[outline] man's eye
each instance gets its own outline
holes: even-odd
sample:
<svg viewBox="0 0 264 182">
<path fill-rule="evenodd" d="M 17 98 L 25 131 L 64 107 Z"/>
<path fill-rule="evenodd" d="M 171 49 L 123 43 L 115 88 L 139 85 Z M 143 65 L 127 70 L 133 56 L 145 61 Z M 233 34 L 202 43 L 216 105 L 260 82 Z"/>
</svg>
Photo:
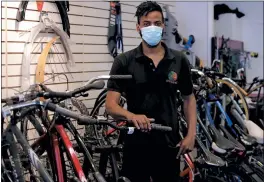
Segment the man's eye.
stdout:
<svg viewBox="0 0 264 182">
<path fill-rule="evenodd" d="M 155 25 L 157 26 L 161 26 L 163 24 L 160 22 L 156 22 Z"/>
<path fill-rule="evenodd" d="M 146 23 L 148 22 L 144 23 L 145 28 L 146 26 L 150 26 L 150 23 Z"/>
</svg>

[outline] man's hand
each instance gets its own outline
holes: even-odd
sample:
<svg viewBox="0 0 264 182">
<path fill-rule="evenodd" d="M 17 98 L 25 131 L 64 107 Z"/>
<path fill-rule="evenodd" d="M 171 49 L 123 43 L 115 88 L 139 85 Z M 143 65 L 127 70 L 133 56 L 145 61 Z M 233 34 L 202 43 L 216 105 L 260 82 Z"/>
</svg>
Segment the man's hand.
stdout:
<svg viewBox="0 0 264 182">
<path fill-rule="evenodd" d="M 176 146 L 180 146 L 180 148 L 176 158 L 180 158 L 178 157 L 182 154 L 184 154 L 193 150 L 195 142 L 195 135 L 188 135 Z"/>
<path fill-rule="evenodd" d="M 126 119 L 131 120 L 136 128 L 139 129 L 146 131 L 147 130 L 151 130 L 150 119 L 148 118 L 144 115 L 140 115 L 134 114 L 131 115 Z"/>
</svg>

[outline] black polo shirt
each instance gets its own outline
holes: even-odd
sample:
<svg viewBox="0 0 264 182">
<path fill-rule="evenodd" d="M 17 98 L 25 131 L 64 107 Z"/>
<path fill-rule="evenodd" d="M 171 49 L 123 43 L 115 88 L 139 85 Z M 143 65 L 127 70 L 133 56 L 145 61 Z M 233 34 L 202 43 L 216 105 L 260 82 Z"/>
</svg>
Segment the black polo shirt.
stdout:
<svg viewBox="0 0 264 182">
<path fill-rule="evenodd" d="M 142 44 L 134 49 L 119 55 L 115 59 L 110 72 L 110 75 L 132 75 L 134 79 L 128 80 L 109 80 L 107 86 L 109 91 L 124 92 L 126 96 L 128 111 L 137 114 L 143 114 L 150 118 L 155 118 L 155 122 L 161 124 L 173 127 L 173 131 L 166 135 L 166 139 L 170 146 L 175 146 L 179 141 L 178 132 L 177 109 L 177 103 L 176 98 L 178 89 L 182 95 L 191 95 L 193 87 L 190 72 L 189 62 L 183 53 L 170 49 L 163 43 L 161 44 L 165 49 L 165 55 L 156 68 L 151 59 L 144 55 L 142 49 Z"/>
</svg>

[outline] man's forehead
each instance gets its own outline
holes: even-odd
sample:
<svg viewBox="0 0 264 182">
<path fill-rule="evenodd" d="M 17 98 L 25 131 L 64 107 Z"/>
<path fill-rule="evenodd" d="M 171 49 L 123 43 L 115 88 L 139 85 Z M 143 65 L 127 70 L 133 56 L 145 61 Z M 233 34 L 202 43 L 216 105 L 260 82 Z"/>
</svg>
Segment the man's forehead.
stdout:
<svg viewBox="0 0 264 182">
<path fill-rule="evenodd" d="M 143 21 L 162 21 L 162 16 L 154 15 L 156 16 L 142 16 L 141 19 Z"/>
</svg>

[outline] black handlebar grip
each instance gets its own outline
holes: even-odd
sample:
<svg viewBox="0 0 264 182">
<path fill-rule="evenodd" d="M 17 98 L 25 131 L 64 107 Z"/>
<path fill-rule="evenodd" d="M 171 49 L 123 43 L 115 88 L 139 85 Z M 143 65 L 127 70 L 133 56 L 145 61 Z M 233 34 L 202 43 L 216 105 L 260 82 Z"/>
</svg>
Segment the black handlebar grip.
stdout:
<svg viewBox="0 0 264 182">
<path fill-rule="evenodd" d="M 108 79 L 132 79 L 132 75 L 110 75 L 110 78 Z"/>
<path fill-rule="evenodd" d="M 77 123 L 80 125 L 89 125 L 99 123 L 97 119 L 95 119 L 90 116 L 80 115 L 82 116 L 79 116 Z"/>
<path fill-rule="evenodd" d="M 93 83 L 82 87 L 76 89 L 72 91 L 72 94 L 73 96 L 80 93 L 85 92 L 92 89 L 103 89 L 105 85 L 105 82 L 103 81 L 97 81 Z"/>
<path fill-rule="evenodd" d="M 151 124 L 151 129 L 153 130 L 166 131 L 172 131 L 172 128 L 168 126 L 164 126 L 156 124 Z"/>
<path fill-rule="evenodd" d="M 52 92 L 45 92 L 44 91 L 43 96 L 45 99 L 54 98 L 71 98 L 72 96 L 72 92 L 56 92 L 50 91 Z"/>
</svg>

